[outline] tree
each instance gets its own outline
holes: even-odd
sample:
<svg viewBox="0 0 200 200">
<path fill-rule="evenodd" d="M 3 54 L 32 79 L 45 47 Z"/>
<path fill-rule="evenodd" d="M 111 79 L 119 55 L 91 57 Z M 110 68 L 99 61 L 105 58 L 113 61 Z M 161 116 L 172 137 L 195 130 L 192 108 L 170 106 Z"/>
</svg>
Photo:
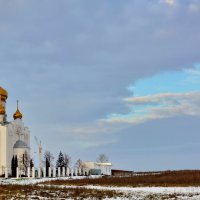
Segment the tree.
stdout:
<svg viewBox="0 0 200 200">
<path fill-rule="evenodd" d="M 65 167 L 64 158 L 63 153 L 60 151 L 57 162 L 56 163 L 56 167 L 58 168 L 62 168 L 60 170 L 62 174 L 63 171 L 63 167 Z"/>
<path fill-rule="evenodd" d="M 66 168 L 70 166 L 71 161 L 71 157 L 65 153 L 64 156 L 64 167 Z"/>
<path fill-rule="evenodd" d="M 50 167 L 54 164 L 52 163 L 54 159 L 54 158 L 53 154 L 49 151 L 45 151 L 44 155 L 46 170 L 46 175 L 49 176 L 49 169 L 48 171 L 49 167 Z"/>
<path fill-rule="evenodd" d="M 65 166 L 64 163 L 64 157 L 62 152 L 60 151 L 57 162 L 56 161 L 56 165 L 57 169 L 59 167 L 64 167 Z"/>
<path fill-rule="evenodd" d="M 109 160 L 106 154 L 101 154 L 97 157 L 96 161 L 100 163 L 104 163 L 109 161 Z"/>
<path fill-rule="evenodd" d="M 33 159 L 30 159 L 30 168 L 32 169 L 34 166 Z"/>
<path fill-rule="evenodd" d="M 49 170 L 50 164 L 48 159 L 46 158 L 45 164 L 46 170 L 46 176 L 49 176 Z"/>
<path fill-rule="evenodd" d="M 51 168 L 53 166 L 53 162 L 54 158 L 53 154 L 49 151 L 45 151 L 44 156 L 45 162 L 47 160 L 49 163 Z"/>
<path fill-rule="evenodd" d="M 11 163 L 11 165 L 12 177 L 16 177 L 16 172 L 15 159 L 14 155 L 13 155 Z"/>
<path fill-rule="evenodd" d="M 25 174 L 23 175 L 26 175 L 27 177 L 28 167 L 30 167 L 30 157 L 27 151 L 25 151 L 24 154 L 22 154 L 19 158 L 19 167 L 21 172 Z"/>
<path fill-rule="evenodd" d="M 14 164 L 17 169 L 18 166 L 18 160 L 17 155 L 15 155 Z"/>
<path fill-rule="evenodd" d="M 83 163 L 81 159 L 78 159 L 75 164 L 75 168 L 82 168 L 82 163 Z"/>
<path fill-rule="evenodd" d="M 16 175 L 16 170 L 18 166 L 18 160 L 17 155 L 14 156 L 13 165 L 13 176 L 16 177 L 17 173 Z"/>
</svg>

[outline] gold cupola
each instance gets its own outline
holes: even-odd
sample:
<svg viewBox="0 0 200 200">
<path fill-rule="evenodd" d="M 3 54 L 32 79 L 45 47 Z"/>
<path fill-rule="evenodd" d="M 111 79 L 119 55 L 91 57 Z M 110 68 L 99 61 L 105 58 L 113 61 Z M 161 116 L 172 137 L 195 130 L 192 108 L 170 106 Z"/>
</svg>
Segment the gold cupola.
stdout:
<svg viewBox="0 0 200 200">
<path fill-rule="evenodd" d="M 18 105 L 18 100 L 17 102 L 17 109 L 15 113 L 13 115 L 14 120 L 19 119 L 17 118 L 22 119 L 23 115 L 22 114 L 19 110 Z"/>
<path fill-rule="evenodd" d="M 4 88 L 0 87 L 0 93 L 1 99 L 4 103 L 6 101 L 8 97 L 8 93 Z"/>
<path fill-rule="evenodd" d="M 0 115 L 5 115 L 6 113 L 5 109 L 1 102 L 0 103 Z"/>
</svg>

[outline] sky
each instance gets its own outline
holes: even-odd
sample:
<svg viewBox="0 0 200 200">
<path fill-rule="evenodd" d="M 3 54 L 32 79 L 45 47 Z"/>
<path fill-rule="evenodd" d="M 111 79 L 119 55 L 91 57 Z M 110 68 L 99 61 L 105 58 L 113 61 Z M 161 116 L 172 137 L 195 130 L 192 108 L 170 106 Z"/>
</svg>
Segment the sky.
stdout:
<svg viewBox="0 0 200 200">
<path fill-rule="evenodd" d="M 72 159 L 72 167 L 78 158 L 84 161 L 95 161 L 99 154 L 104 153 L 109 157 L 114 169 L 121 169 L 139 171 L 145 171 L 177 169 L 200 169 L 200 58 L 200 28 L 199 24 L 200 12 L 200 0 L 194 0 L 69 0 L 52 1 L 42 0 L 0 0 L 0 85 L 8 91 L 7 110 L 8 120 L 13 121 L 12 116 L 16 109 L 16 100 L 18 100 L 24 123 L 31 130 L 31 146 L 33 159 L 37 164 L 37 146 L 34 140 L 34 136 L 41 140 L 43 147 L 43 151 L 48 150 L 52 152 L 56 160 L 60 151 L 69 154 Z"/>
</svg>

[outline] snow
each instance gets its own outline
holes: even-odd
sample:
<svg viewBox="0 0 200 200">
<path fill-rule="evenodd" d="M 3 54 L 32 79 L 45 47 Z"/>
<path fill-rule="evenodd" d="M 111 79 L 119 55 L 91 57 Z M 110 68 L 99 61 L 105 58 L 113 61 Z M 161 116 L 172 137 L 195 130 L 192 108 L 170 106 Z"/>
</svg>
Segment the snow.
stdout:
<svg viewBox="0 0 200 200">
<path fill-rule="evenodd" d="M 60 180 L 64 180 L 79 179 L 83 179 L 88 177 L 84 176 L 74 176 L 72 177 L 64 177 L 48 178 L 34 178 L 36 179 L 28 178 L 15 178 L 3 179 L 5 178 L 0 179 L 0 184 L 6 184 L 4 185 L 11 184 L 26 185 L 31 184 L 35 184 L 44 182 L 49 181 Z M 88 178 L 102 178 L 100 177 L 102 176 L 95 176 L 93 175 Z"/>
<path fill-rule="evenodd" d="M 163 196 L 165 196 L 165 199 L 175 199 L 178 197 L 177 199 L 186 200 L 199 200 L 200 198 L 200 187 L 116 187 L 96 186 L 92 185 L 82 186 L 73 186 L 59 185 L 55 185 L 53 186 L 59 189 L 60 188 L 82 188 L 100 190 L 112 190 L 123 193 L 123 196 L 118 197 L 113 199 L 121 200 L 119 199 L 131 199 L 135 200 L 150 199 L 149 196 L 153 196 L 152 200 L 153 199 L 162 199 Z M 44 186 L 43 182 L 48 182 L 55 180 L 61 180 L 78 179 L 82 179 L 87 177 L 81 176 L 77 176 L 75 177 L 64 177 L 50 178 L 30 179 L 26 178 L 18 179 L 14 178 L 8 179 L 0 179 L 0 184 L 17 184 L 22 185 L 35 184 L 39 183 L 39 186 Z M 99 177 L 100 178 L 99 176 L 92 176 L 89 178 L 95 178 Z M 177 197 L 172 197 L 174 196 L 172 195 L 176 196 Z M 113 198 L 109 198 L 110 200 Z"/>
</svg>

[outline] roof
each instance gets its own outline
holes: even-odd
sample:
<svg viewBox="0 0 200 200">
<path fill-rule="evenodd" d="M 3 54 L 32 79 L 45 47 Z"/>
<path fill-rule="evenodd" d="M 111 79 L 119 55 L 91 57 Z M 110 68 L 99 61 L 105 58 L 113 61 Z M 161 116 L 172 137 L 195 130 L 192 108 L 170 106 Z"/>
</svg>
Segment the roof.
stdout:
<svg viewBox="0 0 200 200">
<path fill-rule="evenodd" d="M 29 148 L 25 142 L 21 140 L 17 140 L 13 147 L 14 148 Z"/>
<path fill-rule="evenodd" d="M 122 170 L 112 169 L 112 172 L 116 172 L 115 173 L 117 172 L 120 173 L 133 173 L 133 171 Z"/>
<path fill-rule="evenodd" d="M 98 165 L 108 166 L 112 166 L 112 163 L 108 162 L 103 162 L 101 163 L 95 163 Z"/>
</svg>

